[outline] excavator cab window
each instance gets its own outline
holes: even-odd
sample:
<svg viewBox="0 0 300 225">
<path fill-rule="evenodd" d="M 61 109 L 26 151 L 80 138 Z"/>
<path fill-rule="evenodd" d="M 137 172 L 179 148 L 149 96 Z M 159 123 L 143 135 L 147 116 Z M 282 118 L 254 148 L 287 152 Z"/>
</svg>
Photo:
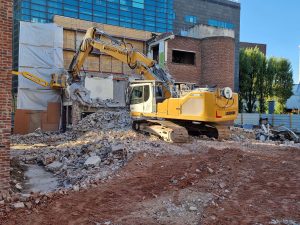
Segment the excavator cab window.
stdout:
<svg viewBox="0 0 300 225">
<path fill-rule="evenodd" d="M 135 86 L 132 88 L 130 100 L 130 104 L 139 104 L 148 101 L 148 100 L 150 96 L 150 90 L 149 85 L 144 85 L 142 86 Z"/>
<path fill-rule="evenodd" d="M 147 86 L 144 86 L 144 102 L 148 101 L 148 100 L 150 96 L 150 90 L 149 85 L 145 85 Z"/>
<path fill-rule="evenodd" d="M 162 85 L 156 85 L 155 88 L 155 94 L 156 102 L 159 103 L 163 102 L 165 98 L 164 97 L 163 93 L 163 89 Z"/>
<path fill-rule="evenodd" d="M 156 98 L 163 98 L 163 90 L 161 85 L 157 85 L 155 88 L 156 92 L 155 90 Z"/>
</svg>

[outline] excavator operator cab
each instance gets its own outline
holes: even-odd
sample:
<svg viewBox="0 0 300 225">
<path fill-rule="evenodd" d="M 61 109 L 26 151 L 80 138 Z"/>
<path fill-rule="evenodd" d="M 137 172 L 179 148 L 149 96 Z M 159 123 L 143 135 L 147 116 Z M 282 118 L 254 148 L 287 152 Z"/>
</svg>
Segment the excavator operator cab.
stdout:
<svg viewBox="0 0 300 225">
<path fill-rule="evenodd" d="M 156 112 L 156 104 L 164 101 L 165 99 L 163 91 L 163 86 L 162 82 L 149 80 L 150 81 L 144 80 L 142 81 L 134 81 L 130 83 L 129 93 L 128 98 L 130 106 L 130 108 L 132 112 L 143 113 L 151 113 Z"/>
</svg>

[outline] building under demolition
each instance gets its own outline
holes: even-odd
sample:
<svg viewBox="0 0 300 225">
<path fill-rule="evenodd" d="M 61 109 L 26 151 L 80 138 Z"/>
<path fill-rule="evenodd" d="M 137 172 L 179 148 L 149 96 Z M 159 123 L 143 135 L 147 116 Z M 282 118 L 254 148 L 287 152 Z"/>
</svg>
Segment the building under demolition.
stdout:
<svg viewBox="0 0 300 225">
<path fill-rule="evenodd" d="M 207 1 L 192 1 L 189 6 L 177 0 L 171 1 L 90 1 L 86 2 L 76 1 L 68 1 L 56 2 L 48 1 L 16 0 L 14 6 L 15 17 L 14 22 L 14 70 L 30 72 L 49 81 L 52 73 L 60 73 L 67 70 L 75 53 L 79 46 L 86 31 L 90 27 L 97 27 L 117 39 L 131 44 L 133 48 L 155 60 L 179 82 L 187 82 L 194 83 L 198 86 L 213 86 L 237 88 L 238 73 L 239 25 L 240 4 L 229 0 Z M 62 123 L 75 124 L 84 116 L 96 110 L 90 107 L 84 107 L 65 100 L 62 105 L 61 92 L 50 90 L 46 90 L 20 76 L 14 79 L 15 105 L 15 133 L 27 133 L 39 128 L 46 131 L 61 129 Z M 137 78 L 127 64 L 121 62 L 106 54 L 93 50 L 82 67 L 82 73 L 85 77 L 85 87 L 91 91 L 91 96 L 95 99 L 105 100 L 110 99 L 120 107 L 125 107 L 125 94 L 128 80 Z M 168 39 L 159 39 L 155 37 L 161 33 L 174 31 L 174 38 Z"/>
<path fill-rule="evenodd" d="M 14 59 L 14 69 L 18 69 L 18 60 L 19 21 L 47 23 L 53 22 L 56 15 L 98 23 L 111 25 L 126 28 L 157 33 L 172 32 L 177 35 L 184 36 L 189 36 L 188 31 L 196 25 L 201 24 L 223 29 L 234 31 L 234 41 L 235 45 L 234 62 L 234 84 L 236 91 L 238 87 L 239 46 L 240 34 L 240 3 L 235 0 L 191 0 L 188 4 L 182 0 L 128 0 L 118 1 L 120 0 L 108 1 L 104 0 L 98 1 L 93 0 L 83 1 L 79 0 L 69 1 L 55 1 L 45 0 L 41 1 L 27 0 L 14 0 Z M 17 90 L 17 80 L 14 81 L 15 93 Z"/>
<path fill-rule="evenodd" d="M 234 87 L 234 55 L 235 50 L 234 31 L 227 29 L 213 27 L 205 25 L 197 25 L 189 30 L 187 36 L 176 35 L 172 38 L 162 38 L 151 32 L 96 23 L 60 16 L 55 16 L 52 24 L 31 23 L 21 22 L 20 29 L 19 71 L 26 71 L 37 75 L 50 82 L 52 73 L 62 73 L 68 69 L 73 57 L 81 42 L 86 30 L 90 27 L 97 27 L 115 38 L 129 43 L 138 51 L 157 61 L 161 67 L 168 71 L 176 81 L 194 83 L 198 86 L 205 86 Z M 19 75 L 19 82 L 16 114 L 15 115 L 15 133 L 27 133 L 39 128 L 46 131 L 61 129 L 62 123 L 75 124 L 84 116 L 96 111 L 97 108 L 81 106 L 70 101 L 62 101 L 61 93 L 56 90 L 47 90 Z M 127 64 L 97 50 L 93 50 L 82 67 L 82 73 L 85 77 L 85 86 L 91 93 L 91 98 L 103 100 L 112 100 L 115 107 L 125 107 L 125 96 L 128 80 L 137 78 Z M 34 33 L 33 38 L 28 38 L 28 33 Z"/>
</svg>

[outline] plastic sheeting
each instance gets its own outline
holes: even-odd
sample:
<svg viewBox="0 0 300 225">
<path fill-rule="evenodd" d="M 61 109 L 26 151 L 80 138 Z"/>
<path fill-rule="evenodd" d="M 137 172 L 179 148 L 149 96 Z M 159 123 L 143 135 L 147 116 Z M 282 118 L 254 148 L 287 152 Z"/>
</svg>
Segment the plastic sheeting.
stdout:
<svg viewBox="0 0 300 225">
<path fill-rule="evenodd" d="M 22 109 L 39 110 L 47 110 L 48 102 L 58 102 L 60 101 L 60 97 L 57 93 L 52 90 L 45 90 L 27 89 L 23 89 L 19 88 L 18 93 L 18 109 Z"/>
<path fill-rule="evenodd" d="M 293 96 L 290 96 L 292 97 L 288 99 L 286 105 L 288 109 L 300 109 L 300 84 L 297 84 L 293 86 Z"/>
<path fill-rule="evenodd" d="M 50 82 L 52 73 L 61 73 L 64 71 L 63 66 L 63 28 L 55 24 L 44 24 L 38 23 L 20 22 L 19 56 L 19 71 L 27 71 L 49 82 Z M 59 92 L 41 86 L 27 79 L 22 76 L 18 76 L 18 92 L 17 107 L 18 109 L 39 110 L 47 110 L 47 106 L 48 102 L 56 102 L 60 101 L 60 96 Z"/>
</svg>

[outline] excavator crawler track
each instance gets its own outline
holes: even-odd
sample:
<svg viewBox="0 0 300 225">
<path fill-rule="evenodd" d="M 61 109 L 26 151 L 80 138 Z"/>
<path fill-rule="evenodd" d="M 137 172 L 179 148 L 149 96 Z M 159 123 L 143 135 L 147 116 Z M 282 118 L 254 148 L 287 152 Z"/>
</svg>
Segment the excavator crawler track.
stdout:
<svg viewBox="0 0 300 225">
<path fill-rule="evenodd" d="M 153 134 L 160 137 L 165 141 L 167 142 L 178 143 L 185 143 L 189 141 L 189 137 L 188 132 L 185 127 L 179 125 L 170 121 L 162 120 L 163 121 L 157 120 L 145 120 L 141 121 L 134 121 L 133 125 L 133 129 L 135 130 Z"/>
<path fill-rule="evenodd" d="M 200 124 L 186 123 L 181 125 L 185 126 L 188 131 L 190 135 L 194 136 L 205 135 L 211 138 L 220 139 L 218 140 L 229 139 L 230 137 L 230 132 L 229 128 L 230 124 L 226 123 L 218 123 L 204 124 Z"/>
<path fill-rule="evenodd" d="M 218 139 L 220 140 L 229 139 L 231 135 L 230 133 L 230 129 L 229 129 L 228 125 L 222 124 L 221 125 L 217 124 L 218 125 L 214 125 L 218 133 Z"/>
</svg>

